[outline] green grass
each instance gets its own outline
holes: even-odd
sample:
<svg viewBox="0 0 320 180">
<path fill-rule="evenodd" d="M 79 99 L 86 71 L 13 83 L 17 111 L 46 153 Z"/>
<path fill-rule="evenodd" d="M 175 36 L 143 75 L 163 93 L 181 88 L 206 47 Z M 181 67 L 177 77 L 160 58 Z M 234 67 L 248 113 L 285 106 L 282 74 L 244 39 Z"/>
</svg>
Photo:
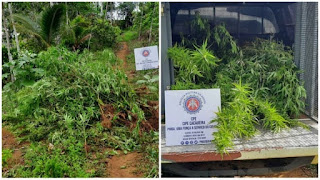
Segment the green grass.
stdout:
<svg viewBox="0 0 320 180">
<path fill-rule="evenodd" d="M 7 162 L 12 156 L 12 150 L 10 149 L 3 149 L 2 152 L 2 165 L 4 168 L 7 164 Z"/>
<path fill-rule="evenodd" d="M 136 31 L 126 30 L 128 31 L 124 31 L 123 34 L 119 37 L 118 41 L 121 42 L 123 41 L 128 42 L 138 38 L 138 33 Z"/>
</svg>

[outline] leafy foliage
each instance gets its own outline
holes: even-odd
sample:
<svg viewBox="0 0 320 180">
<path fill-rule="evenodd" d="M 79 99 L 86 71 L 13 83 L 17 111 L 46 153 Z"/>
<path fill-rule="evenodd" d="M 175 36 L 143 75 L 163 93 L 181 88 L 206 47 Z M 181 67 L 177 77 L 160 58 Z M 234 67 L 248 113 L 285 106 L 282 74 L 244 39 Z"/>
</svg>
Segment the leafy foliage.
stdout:
<svg viewBox="0 0 320 180">
<path fill-rule="evenodd" d="M 198 12 L 197 12 L 195 16 L 195 19 L 191 21 L 189 25 L 190 27 L 190 32 L 189 34 L 184 36 L 181 33 L 181 37 L 182 39 L 181 44 L 186 47 L 191 48 L 193 47 L 193 44 L 199 45 L 203 43 L 204 41 L 208 41 L 211 42 L 211 33 L 212 33 L 210 25 L 207 19 L 205 19 L 201 18 Z"/>
<path fill-rule="evenodd" d="M 21 169 L 21 177 L 85 177 L 90 176 L 81 169 L 85 163 L 78 159 L 84 158 L 85 149 L 83 147 L 87 145 L 90 132 L 88 128 L 100 121 L 101 112 L 99 107 L 105 104 L 111 104 L 115 107 L 117 112 L 134 116 L 140 123 L 145 120 L 144 113 L 138 104 L 139 100 L 133 89 L 126 83 L 127 78 L 124 72 L 112 68 L 112 64 L 115 65 L 117 59 L 110 50 L 105 50 L 98 56 L 86 51 L 81 54 L 69 51 L 65 48 L 56 48 L 52 47 L 30 60 L 35 67 L 43 70 L 42 76 L 37 76 L 39 79 L 33 83 L 21 86 L 14 84 L 7 85 L 4 89 L 3 94 L 3 102 L 6 106 L 5 110 L 6 114 L 3 114 L 3 120 L 12 125 L 19 135 L 23 135 L 21 140 L 27 140 L 33 142 L 42 140 L 46 140 L 62 150 L 57 149 L 57 154 L 51 154 L 43 151 L 43 145 L 39 145 L 39 151 L 44 154 L 39 154 L 29 151 L 30 156 L 26 155 L 26 159 L 32 159 L 27 169 Z M 137 149 L 133 147 L 138 145 L 137 140 L 131 141 L 126 140 L 125 144 L 118 146 L 115 144 L 108 144 L 112 147 L 117 148 L 121 147 L 125 150 L 130 151 Z M 66 163 L 72 161 L 73 155 L 69 154 L 76 149 L 71 150 L 73 145 L 77 145 L 77 155 L 73 158 L 77 158 L 78 164 L 71 165 L 78 170 L 70 169 Z M 135 131 L 129 133 L 135 138 L 139 138 L 139 123 L 137 123 Z M 67 159 L 56 158 L 62 153 L 69 153 L 63 158 Z M 69 146 L 71 149 L 67 151 L 62 149 Z M 27 67 L 26 62 L 19 68 Z M 18 76 L 17 81 L 23 76 Z M 117 139 L 113 142 L 120 143 Z M 12 89 L 18 89 L 13 93 Z M 27 73 L 36 74 L 32 71 Z M 39 161 L 32 161 L 37 158 Z M 116 120 L 117 116 L 113 119 Z"/>
<path fill-rule="evenodd" d="M 7 166 L 7 162 L 12 156 L 12 150 L 10 149 L 3 149 L 2 152 L 2 165 L 3 167 Z"/>
<path fill-rule="evenodd" d="M 257 126 L 260 125 L 264 128 L 274 132 L 278 132 L 286 128 L 294 126 L 306 126 L 296 120 L 290 119 L 298 115 L 304 108 L 304 98 L 306 98 L 306 93 L 304 88 L 298 78 L 299 71 L 293 61 L 292 51 L 281 43 L 273 41 L 258 39 L 240 49 L 227 30 L 224 25 L 214 27 L 212 31 L 205 33 L 206 27 L 210 27 L 207 21 L 201 18 L 197 15 L 195 19 L 191 24 L 194 31 L 188 38 L 182 38 L 181 44 L 186 47 L 176 46 L 168 50 L 168 56 L 174 61 L 176 83 L 172 89 L 188 89 L 217 88 L 221 88 L 222 107 L 217 114 L 217 118 L 212 121 L 217 123 L 218 132 L 213 133 L 215 137 L 214 142 L 218 150 L 221 154 L 226 153 L 228 148 L 233 148 L 233 138 L 249 138 L 253 136 L 257 130 Z M 203 40 L 201 48 L 197 46 Z"/>
<path fill-rule="evenodd" d="M 62 4 L 57 4 L 55 5 L 43 12 L 43 13 L 40 25 L 41 27 L 41 34 L 42 36 L 49 45 L 50 45 L 59 29 L 60 25 L 62 21 L 62 17 L 64 16 L 65 12 L 65 6 Z"/>
<path fill-rule="evenodd" d="M 84 171 L 83 167 L 85 163 L 85 158 L 82 154 L 83 149 L 83 145 L 71 137 L 64 144 L 69 146 L 62 147 L 58 145 L 54 146 L 50 148 L 41 143 L 34 143 L 29 146 L 31 147 L 27 149 L 25 156 L 25 160 L 26 166 L 22 166 L 17 169 L 16 176 L 19 177 L 90 177 L 91 174 Z"/>
<path fill-rule="evenodd" d="M 18 22 L 17 25 L 17 29 L 18 27 L 20 31 L 30 34 L 36 38 L 42 46 L 48 47 L 52 45 L 50 44 L 53 44 L 55 38 L 58 32 L 65 10 L 65 6 L 61 4 L 57 4 L 47 9 L 43 12 L 42 17 L 40 21 L 40 23 L 35 22 L 29 18 L 22 15 L 17 14 L 14 16 L 16 21 Z"/>
<path fill-rule="evenodd" d="M 294 63 L 293 58 L 292 51 L 286 47 L 281 43 L 272 42 L 267 40 L 258 39 L 250 45 L 244 48 L 244 52 L 246 60 L 245 71 L 247 77 L 257 89 L 256 93 L 263 97 L 271 99 L 283 115 L 287 114 L 290 116 L 297 116 L 300 112 L 304 110 L 305 105 L 304 100 L 306 97 L 306 91 L 297 76 L 300 72 Z"/>
<path fill-rule="evenodd" d="M 120 109 L 131 111 L 138 114 L 138 119 L 144 119 L 143 112 L 137 106 L 135 102 L 136 97 L 132 90 L 126 85 L 121 82 L 126 79 L 126 75 L 120 71 L 114 70 L 110 67 L 105 66 L 104 62 L 100 59 L 94 59 L 92 55 L 85 53 L 80 56 L 81 61 L 76 61 L 78 56 L 76 53 L 72 53 L 64 49 L 51 48 L 46 52 L 41 53 L 35 61 L 36 66 L 44 70 L 45 77 L 31 85 L 23 88 L 16 93 L 18 105 L 15 109 L 16 114 L 14 116 L 22 118 L 31 118 L 27 124 L 20 124 L 23 126 L 28 126 L 27 130 L 33 139 L 41 139 L 50 132 L 51 136 L 55 133 L 51 128 L 56 128 L 61 129 L 66 124 L 62 123 L 66 115 L 73 119 L 78 119 L 82 116 L 87 117 L 88 120 L 97 119 L 99 116 L 99 103 L 109 103 L 113 104 Z M 39 126 L 42 128 L 37 128 Z"/>
<path fill-rule="evenodd" d="M 242 85 L 241 82 L 238 84 L 233 84 L 234 88 L 231 93 L 232 93 L 233 99 L 226 107 L 222 108 L 222 110 L 217 113 L 217 118 L 212 121 L 218 123 L 217 128 L 220 130 L 216 133 L 214 133 L 215 139 L 213 140 L 217 146 L 217 148 L 220 153 L 225 152 L 227 147 L 232 147 L 233 143 L 232 140 L 236 137 L 242 138 L 245 137 L 251 137 L 255 134 L 256 130 L 254 126 L 256 119 L 253 110 L 253 104 L 250 96 L 251 92 L 249 85 Z"/>
<path fill-rule="evenodd" d="M 65 26 L 65 29 L 63 35 L 62 33 L 62 38 L 63 40 L 65 45 L 70 47 L 74 50 L 76 50 L 80 49 L 83 44 L 90 39 L 92 35 L 91 34 L 88 29 L 90 24 L 85 18 L 81 16 L 77 16 L 76 18 L 71 21 L 70 26 Z"/>
<path fill-rule="evenodd" d="M 287 120 L 280 115 L 277 111 L 275 107 L 270 103 L 266 101 L 261 101 L 257 100 L 256 103 L 258 107 L 258 113 L 260 113 L 264 116 L 261 119 L 264 128 L 269 129 L 275 132 L 279 132 L 281 129 L 288 128 L 287 123 L 288 125 L 288 120 Z"/>
<path fill-rule="evenodd" d="M 16 78 L 17 78 L 15 82 L 11 82 L 6 84 L 6 86 L 10 86 L 13 84 L 18 88 L 20 88 L 24 86 L 29 85 L 33 83 L 37 80 L 43 76 L 44 71 L 40 68 L 35 68 L 34 56 L 36 58 L 36 54 L 31 53 L 27 51 L 23 51 L 25 52 L 20 53 L 19 57 L 14 61 L 3 64 L 4 69 L 5 68 L 9 68 L 11 65 L 13 68 L 13 72 Z M 8 78 L 9 74 L 9 72 L 4 73 L 2 74 L 2 78 Z"/>
<path fill-rule="evenodd" d="M 158 177 L 158 134 L 148 121 L 157 113 L 158 87 L 157 70 L 138 72 L 129 82 L 125 69 L 119 68 L 125 64 L 118 59 L 110 48 L 114 48 L 119 39 L 135 43 L 140 46 L 144 46 L 158 43 L 154 37 L 151 42 L 145 41 L 136 41 L 138 34 L 137 30 L 129 26 L 122 39 L 119 37 L 121 30 L 117 25 L 119 21 L 110 17 L 98 7 L 96 3 L 73 3 L 69 2 L 39 3 L 23 3 L 12 3 L 15 22 L 19 36 L 21 50 L 19 53 L 12 47 L 13 62 L 9 62 L 3 46 L 3 74 L 2 109 L 4 126 L 8 127 L 18 138 L 22 142 L 28 141 L 31 145 L 22 149 L 24 164 L 16 164 L 2 175 L 6 177 L 102 177 L 107 175 L 105 160 L 115 155 L 120 155 L 119 150 L 126 154 L 133 151 L 138 151 L 145 154 L 145 159 L 138 163 L 147 177 Z M 154 27 L 151 31 L 152 36 L 158 33 L 158 16 L 152 15 L 154 3 L 145 3 L 144 9 L 148 16 L 148 20 L 143 22 Z M 146 86 L 153 91 L 145 96 L 139 94 L 138 88 Z M 16 78 L 14 82 L 8 82 L 9 67 L 13 67 L 13 72 Z M 3 150 L 3 165 L 10 157 L 10 152 Z M 115 3 L 108 2 L 107 12 L 115 9 Z M 134 65 L 133 54 L 129 54 L 128 59 L 130 65 Z M 145 37 L 149 36 L 149 27 L 143 27 Z M 126 18 L 133 22 L 134 15 L 127 14 Z M 105 118 L 111 124 L 112 129 L 104 124 Z M 11 33 L 13 24 L 9 24 L 9 31 Z"/>
<path fill-rule="evenodd" d="M 91 34 L 92 32 L 92 37 L 90 45 L 90 49 L 95 50 L 93 51 L 100 50 L 101 50 L 107 47 L 114 47 L 115 44 L 118 36 L 119 36 L 121 31 L 119 27 L 115 27 L 110 24 L 109 22 L 105 21 L 102 19 L 93 19 L 93 24 L 91 24 L 90 29 Z"/>
<path fill-rule="evenodd" d="M 153 43 L 158 43 L 159 39 L 159 30 L 158 32 L 159 26 L 159 18 L 158 14 L 159 10 L 159 3 L 157 2 L 141 2 L 137 5 L 139 6 L 139 11 L 135 12 L 133 12 L 133 23 L 132 30 L 139 32 L 140 36 L 141 36 L 140 39 L 148 39 L 151 33 Z M 152 29 L 149 28 L 152 27 Z"/>
<path fill-rule="evenodd" d="M 139 80 L 135 83 L 139 84 L 143 84 L 147 85 L 148 89 L 151 89 L 149 90 L 153 91 L 157 92 L 158 90 L 158 88 L 152 85 L 154 84 L 154 83 L 159 81 L 159 75 L 155 75 L 152 77 L 148 74 L 147 74 L 143 76 L 144 78 L 143 80 Z"/>
<path fill-rule="evenodd" d="M 208 20 L 201 17 L 199 13 L 196 12 L 195 19 L 189 22 L 190 29 L 190 33 L 187 35 L 181 35 L 181 45 L 188 48 L 192 49 L 197 45 L 199 46 L 205 42 L 209 45 L 208 47 L 218 58 L 223 60 L 224 63 L 228 62 L 229 60 L 239 56 L 241 53 L 239 49 L 236 44 L 236 42 L 227 30 L 224 24 L 217 25 L 213 27 L 209 24 Z"/>
<path fill-rule="evenodd" d="M 6 84 L 10 82 L 11 82 L 10 70 L 10 66 L 7 66 L 9 61 L 8 52 L 7 48 L 3 45 L 2 46 L 2 87 Z M 16 48 L 11 48 L 10 51 L 12 55 L 13 59 L 17 59 L 18 57 L 18 53 Z"/>
<path fill-rule="evenodd" d="M 120 43 L 122 41 L 128 42 L 130 41 L 138 38 L 138 33 L 135 31 L 131 31 L 130 30 L 123 32 L 123 33 L 119 39 Z"/>
<path fill-rule="evenodd" d="M 216 57 L 215 57 L 211 51 L 207 49 L 207 42 L 205 41 L 201 47 L 194 46 L 196 50 L 191 50 L 180 47 L 176 45 L 168 50 L 168 57 L 174 61 L 176 70 L 176 76 L 178 80 L 185 82 L 191 82 L 196 84 L 201 82 L 207 84 L 213 83 L 213 77 L 215 68 L 220 60 Z"/>
</svg>

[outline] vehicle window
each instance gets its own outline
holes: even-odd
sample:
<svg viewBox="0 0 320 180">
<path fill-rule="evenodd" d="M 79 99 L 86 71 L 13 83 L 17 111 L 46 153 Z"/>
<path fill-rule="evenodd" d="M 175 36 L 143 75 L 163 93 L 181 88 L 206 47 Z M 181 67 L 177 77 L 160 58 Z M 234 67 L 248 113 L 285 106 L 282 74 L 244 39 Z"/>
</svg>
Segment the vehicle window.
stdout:
<svg viewBox="0 0 320 180">
<path fill-rule="evenodd" d="M 238 7 L 216 7 L 215 20 L 215 24 L 220 24 L 224 23 L 225 24 L 228 31 L 232 34 L 233 34 L 237 33 L 238 19 Z"/>
<path fill-rule="evenodd" d="M 279 30 L 276 19 L 272 10 L 268 7 L 264 7 L 264 12 L 263 10 L 264 18 L 264 25 L 263 23 L 264 30 L 264 34 L 271 34 L 278 33 L 279 31 Z"/>
<path fill-rule="evenodd" d="M 222 7 L 209 7 L 199 8 L 190 10 L 179 10 L 176 17 L 173 29 L 173 34 L 177 35 L 181 33 L 184 34 L 188 34 L 190 31 L 189 23 L 193 20 L 196 14 L 199 13 L 202 18 L 208 19 L 211 25 L 218 25 L 224 23 L 228 31 L 233 35 L 238 34 L 247 34 L 251 35 L 260 34 L 274 34 L 279 32 L 279 30 L 275 16 L 272 10 L 268 7 L 240 7 L 236 6 L 230 7 Z M 239 16 L 237 15 L 239 11 Z"/>
<path fill-rule="evenodd" d="M 240 12 L 240 29 L 239 33 L 242 34 L 262 34 L 262 13 L 263 7 L 241 7 Z"/>
</svg>

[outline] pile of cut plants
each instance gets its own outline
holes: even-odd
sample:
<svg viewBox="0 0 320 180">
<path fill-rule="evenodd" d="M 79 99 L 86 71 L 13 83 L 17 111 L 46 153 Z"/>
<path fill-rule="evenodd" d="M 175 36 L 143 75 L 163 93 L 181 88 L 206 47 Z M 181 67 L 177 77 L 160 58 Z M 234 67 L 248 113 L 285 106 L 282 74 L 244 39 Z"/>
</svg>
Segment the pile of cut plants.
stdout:
<svg viewBox="0 0 320 180">
<path fill-rule="evenodd" d="M 236 138 L 249 138 L 254 136 L 260 127 L 276 133 L 284 129 L 296 126 L 308 127 L 296 120 L 296 119 L 304 109 L 305 105 L 306 92 L 301 82 L 298 78 L 299 70 L 295 65 L 291 49 L 285 46 L 280 42 L 272 40 L 257 39 L 252 42 L 248 42 L 245 46 L 239 47 L 236 42 L 227 30 L 223 24 L 211 28 L 207 21 L 197 15 L 194 21 L 191 22 L 191 33 L 187 36 L 181 36 L 182 42 L 176 45 L 168 50 L 168 57 L 172 59 L 174 64 L 175 84 L 171 88 L 175 90 L 221 88 L 221 94 L 222 106 L 217 113 L 217 118 L 211 121 L 218 123 L 216 127 L 219 130 L 213 134 L 215 138 L 213 142 L 221 154 L 226 153 L 234 146 L 233 141 Z"/>
</svg>

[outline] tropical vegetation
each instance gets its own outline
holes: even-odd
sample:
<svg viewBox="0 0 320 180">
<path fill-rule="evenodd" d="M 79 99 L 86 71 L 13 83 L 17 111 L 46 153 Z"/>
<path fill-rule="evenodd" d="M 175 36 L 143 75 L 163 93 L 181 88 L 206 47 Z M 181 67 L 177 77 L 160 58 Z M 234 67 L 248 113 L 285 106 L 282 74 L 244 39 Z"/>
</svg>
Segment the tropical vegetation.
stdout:
<svg viewBox="0 0 320 180">
<path fill-rule="evenodd" d="M 90 3 L 63 2 L 59 3 L 31 2 L 16 2 L 12 3 L 3 3 L 2 15 L 4 36 L 2 50 L 2 129 L 10 132 L 3 140 L 7 143 L 2 150 L 2 177 L 115 177 L 111 171 L 127 171 L 133 177 L 158 177 L 158 70 L 149 70 L 141 72 L 135 72 L 134 67 L 133 49 L 143 46 L 158 45 L 158 3 L 153 2 L 127 3 L 104 2 Z M 117 169 L 111 169 L 110 164 L 118 158 L 129 157 L 135 157 L 129 164 L 125 162 Z M 129 47 L 128 52 L 121 58 L 118 54 L 123 47 L 125 42 Z M 5 140 L 9 137 L 10 141 Z"/>
</svg>

